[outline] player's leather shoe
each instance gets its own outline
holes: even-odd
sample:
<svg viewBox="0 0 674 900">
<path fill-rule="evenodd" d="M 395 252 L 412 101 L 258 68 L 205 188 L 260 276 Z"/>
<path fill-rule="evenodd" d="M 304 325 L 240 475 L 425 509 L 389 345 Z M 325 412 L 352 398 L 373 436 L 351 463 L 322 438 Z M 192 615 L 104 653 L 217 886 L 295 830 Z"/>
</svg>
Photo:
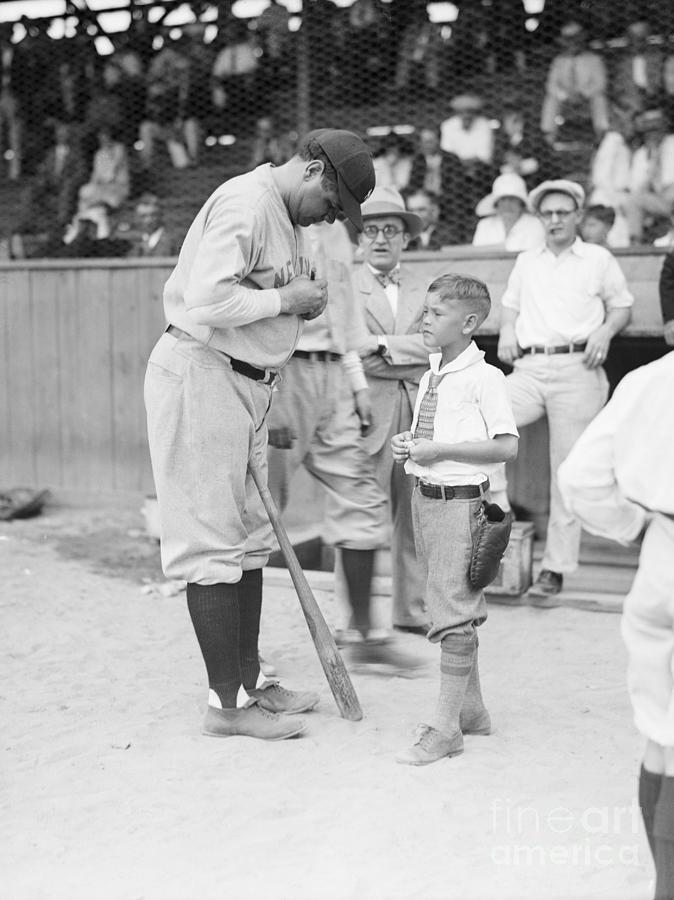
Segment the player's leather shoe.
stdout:
<svg viewBox="0 0 674 900">
<path fill-rule="evenodd" d="M 397 754 L 395 759 L 398 763 L 418 766 L 430 764 L 445 757 L 451 757 L 463 753 L 463 736 L 460 731 L 450 737 L 429 725 L 421 724 L 417 729 L 413 746 Z"/>
<path fill-rule="evenodd" d="M 461 714 L 460 721 L 461 732 L 465 735 L 487 735 L 491 734 L 491 720 L 489 714 L 485 708 L 484 712 L 470 718 L 465 717 Z"/>
<path fill-rule="evenodd" d="M 268 711 L 274 713 L 296 714 L 312 710 L 319 702 L 320 697 L 317 693 L 310 691 L 292 691 L 284 688 L 274 681 L 268 681 L 258 688 L 246 691 L 250 697 L 256 700 L 260 707 Z"/>
<path fill-rule="evenodd" d="M 302 733 L 307 725 L 301 720 L 272 713 L 261 707 L 257 702 L 250 701 L 244 707 L 232 709 L 218 709 L 209 705 L 202 727 L 202 734 L 215 737 L 240 736 L 247 736 L 264 740 L 275 741 L 293 737 Z"/>
</svg>

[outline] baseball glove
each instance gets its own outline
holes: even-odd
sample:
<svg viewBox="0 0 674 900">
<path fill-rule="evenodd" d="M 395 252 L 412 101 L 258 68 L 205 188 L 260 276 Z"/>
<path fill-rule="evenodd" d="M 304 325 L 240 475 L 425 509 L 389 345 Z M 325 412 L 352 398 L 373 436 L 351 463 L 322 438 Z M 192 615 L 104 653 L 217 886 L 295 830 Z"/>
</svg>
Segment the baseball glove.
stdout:
<svg viewBox="0 0 674 900">
<path fill-rule="evenodd" d="M 46 490 L 36 490 L 18 487 L 5 491 L 0 491 L 0 520 L 9 520 L 19 518 L 27 518 L 39 514 L 50 496 L 50 492 Z"/>
<path fill-rule="evenodd" d="M 469 574 L 470 583 L 473 588 L 478 589 L 488 586 L 497 576 L 500 564 L 508 544 L 513 520 L 512 514 L 503 510 L 496 504 L 484 502 L 480 514 L 479 530 L 473 546 Z"/>
</svg>

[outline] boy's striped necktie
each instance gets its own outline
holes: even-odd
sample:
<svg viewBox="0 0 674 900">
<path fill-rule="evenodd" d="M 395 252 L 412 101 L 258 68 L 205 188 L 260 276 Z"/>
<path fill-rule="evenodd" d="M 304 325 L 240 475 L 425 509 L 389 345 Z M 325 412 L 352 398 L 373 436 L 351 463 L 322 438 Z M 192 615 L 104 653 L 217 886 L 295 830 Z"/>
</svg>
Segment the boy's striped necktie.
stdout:
<svg viewBox="0 0 674 900">
<path fill-rule="evenodd" d="M 434 420 L 437 407 L 438 397 L 438 393 L 437 388 L 446 373 L 441 375 L 431 374 L 427 388 L 420 405 L 417 423 L 414 435 L 414 439 L 425 438 L 432 441 L 434 434 Z"/>
</svg>

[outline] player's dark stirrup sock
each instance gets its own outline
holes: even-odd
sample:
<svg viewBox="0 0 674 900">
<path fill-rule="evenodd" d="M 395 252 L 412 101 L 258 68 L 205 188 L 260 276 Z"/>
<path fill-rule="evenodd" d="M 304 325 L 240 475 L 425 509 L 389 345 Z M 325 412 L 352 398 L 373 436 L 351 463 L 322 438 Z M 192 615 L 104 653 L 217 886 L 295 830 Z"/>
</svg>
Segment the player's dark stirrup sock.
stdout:
<svg viewBox="0 0 674 900">
<path fill-rule="evenodd" d="M 475 655 L 477 640 L 475 634 L 449 633 L 441 639 L 441 671 L 440 688 L 434 724 L 437 729 L 449 736 L 454 735 L 459 729 L 459 720 L 466 693 Z"/>
<path fill-rule="evenodd" d="M 656 887 L 654 900 L 674 900 L 674 776 L 664 776 L 663 778 L 655 810 L 653 829 L 655 848 Z"/>
<path fill-rule="evenodd" d="M 370 606 L 371 602 L 371 588 L 374 563 L 374 550 L 358 550 L 342 548 L 342 563 L 348 591 L 348 597 L 352 612 L 352 619 L 355 627 L 365 638 L 371 626 Z"/>
<path fill-rule="evenodd" d="M 188 583 L 186 588 L 188 609 L 206 667 L 210 689 L 218 695 L 223 708 L 235 708 L 241 681 L 239 654 L 239 618 L 238 585 L 225 583 L 206 585 Z"/>
<path fill-rule="evenodd" d="M 255 689 L 260 671 L 258 647 L 262 598 L 262 569 L 243 571 L 242 577 L 238 585 L 239 617 L 240 624 L 239 633 L 239 653 L 242 682 L 245 689 L 250 690 Z"/>
<path fill-rule="evenodd" d="M 652 854 L 655 859 L 655 849 L 653 831 L 653 825 L 655 814 L 655 810 L 659 795 L 663 776 L 645 769 L 643 764 L 640 769 L 638 792 L 638 801 L 642 816 L 647 837 Z"/>
</svg>

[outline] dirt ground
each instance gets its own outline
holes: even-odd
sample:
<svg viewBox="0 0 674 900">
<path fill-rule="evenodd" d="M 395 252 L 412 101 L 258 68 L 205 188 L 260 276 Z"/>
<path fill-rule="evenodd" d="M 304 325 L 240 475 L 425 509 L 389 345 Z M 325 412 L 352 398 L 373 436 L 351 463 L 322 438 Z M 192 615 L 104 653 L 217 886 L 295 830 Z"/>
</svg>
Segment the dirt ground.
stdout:
<svg viewBox="0 0 674 900">
<path fill-rule="evenodd" d="M 1 834 L 2 900 L 473 900 L 650 900 L 653 870 L 635 803 L 640 748 L 625 690 L 625 658 L 616 614 L 494 606 L 481 633 L 481 679 L 496 731 L 489 737 L 467 737 L 464 755 L 419 769 L 397 765 L 393 757 L 435 704 L 439 651 L 417 636 L 400 637 L 401 644 L 427 657 L 428 667 L 416 679 L 353 676 L 366 718 L 357 724 L 340 718 L 319 664 L 286 571 L 266 569 L 262 648 L 289 687 L 312 686 L 322 693 L 318 711 L 308 714 L 309 731 L 300 739 L 269 744 L 244 738 L 210 739 L 199 734 L 206 698 L 205 675 L 182 593 L 166 596 L 151 586 L 161 581 L 157 545 L 145 534 L 140 497 L 125 496 L 50 507 L 38 518 L 0 524 L 1 628 L 0 692 L 3 726 Z M 328 621 L 334 625 L 340 615 L 324 577 L 315 591 Z"/>
</svg>

